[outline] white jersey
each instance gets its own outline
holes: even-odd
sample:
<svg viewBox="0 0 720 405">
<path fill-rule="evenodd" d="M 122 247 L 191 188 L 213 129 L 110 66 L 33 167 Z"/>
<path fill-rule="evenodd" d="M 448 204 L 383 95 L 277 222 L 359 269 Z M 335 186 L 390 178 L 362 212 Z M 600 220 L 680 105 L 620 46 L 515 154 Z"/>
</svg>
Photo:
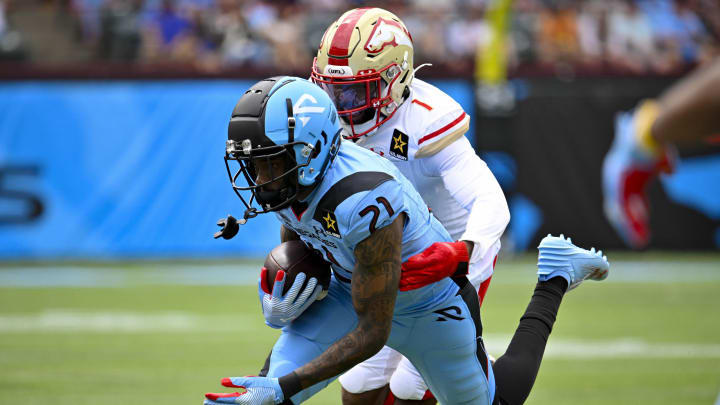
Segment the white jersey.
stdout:
<svg viewBox="0 0 720 405">
<path fill-rule="evenodd" d="M 492 261 L 499 249 L 499 240 L 509 220 L 509 212 L 504 195 L 497 181 L 486 165 L 475 153 L 469 142 L 464 136 L 469 127 L 470 117 L 455 100 L 434 86 L 415 78 L 410 87 L 410 95 L 391 118 L 378 128 L 374 134 L 360 138 L 356 143 L 392 161 L 402 173 L 410 180 L 431 210 L 455 240 L 467 240 L 475 242 L 470 263 L 470 279 L 476 287 L 492 275 Z"/>
</svg>

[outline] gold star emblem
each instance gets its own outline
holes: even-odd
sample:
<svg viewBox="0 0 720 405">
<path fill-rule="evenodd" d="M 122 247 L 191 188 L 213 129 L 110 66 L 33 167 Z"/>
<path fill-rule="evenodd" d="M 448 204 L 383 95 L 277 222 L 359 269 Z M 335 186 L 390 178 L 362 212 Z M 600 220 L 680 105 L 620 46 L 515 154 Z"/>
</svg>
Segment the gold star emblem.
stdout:
<svg viewBox="0 0 720 405">
<path fill-rule="evenodd" d="M 401 136 L 402 135 L 398 133 L 397 137 L 393 137 L 394 144 L 393 149 L 398 151 L 399 149 L 400 153 L 404 153 L 403 147 L 408 144 L 402 140 Z"/>
<path fill-rule="evenodd" d="M 331 217 L 329 212 L 328 212 L 326 217 L 322 217 L 324 218 L 322 219 L 326 221 L 326 226 L 327 230 L 333 230 L 333 231 L 337 232 L 337 230 L 335 226 L 336 221 Z"/>
</svg>

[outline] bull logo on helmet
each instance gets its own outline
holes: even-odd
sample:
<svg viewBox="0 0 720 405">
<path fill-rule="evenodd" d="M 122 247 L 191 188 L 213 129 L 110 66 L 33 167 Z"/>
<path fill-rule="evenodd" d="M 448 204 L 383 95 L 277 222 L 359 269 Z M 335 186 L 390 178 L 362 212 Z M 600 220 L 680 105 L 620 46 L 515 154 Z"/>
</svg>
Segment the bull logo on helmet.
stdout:
<svg viewBox="0 0 720 405">
<path fill-rule="evenodd" d="M 412 48 L 412 39 L 408 31 L 398 22 L 379 17 L 364 47 L 364 49 L 370 53 L 376 54 L 381 52 L 388 45 L 392 46 L 405 45 Z"/>
</svg>

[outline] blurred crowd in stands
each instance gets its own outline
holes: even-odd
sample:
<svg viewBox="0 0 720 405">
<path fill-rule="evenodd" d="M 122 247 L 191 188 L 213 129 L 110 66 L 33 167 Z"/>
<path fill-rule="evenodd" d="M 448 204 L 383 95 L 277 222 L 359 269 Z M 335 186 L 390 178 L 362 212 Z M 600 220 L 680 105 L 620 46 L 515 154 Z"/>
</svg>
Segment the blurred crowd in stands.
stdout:
<svg viewBox="0 0 720 405">
<path fill-rule="evenodd" d="M 493 0 L 387 0 L 381 2 L 350 0 L 0 0 L 0 60 L 23 60 L 39 63 L 79 63 L 105 61 L 139 63 L 179 63 L 210 71 L 235 66 L 271 67 L 294 71 L 308 71 L 325 28 L 346 10 L 356 7 L 377 5 L 395 12 L 408 26 L 416 46 L 416 63 L 435 62 L 453 69 L 466 69 L 474 64 L 477 50 L 487 44 L 492 29 L 484 18 Z M 597 66 L 636 73 L 665 73 L 702 63 L 720 54 L 720 0 L 513 0 L 507 55 L 510 66 L 537 65 Z"/>
</svg>

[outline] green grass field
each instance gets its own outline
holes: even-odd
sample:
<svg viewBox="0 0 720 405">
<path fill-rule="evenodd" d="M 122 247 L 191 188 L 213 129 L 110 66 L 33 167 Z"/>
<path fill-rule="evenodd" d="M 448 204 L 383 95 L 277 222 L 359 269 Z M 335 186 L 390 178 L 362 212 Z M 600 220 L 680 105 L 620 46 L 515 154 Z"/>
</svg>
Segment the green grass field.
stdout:
<svg viewBox="0 0 720 405">
<path fill-rule="evenodd" d="M 256 373 L 278 333 L 263 324 L 254 284 L 260 264 L 259 260 L 239 263 L 167 263 L 64 266 L 27 266 L 7 263 L 0 265 L 0 404 L 201 404 L 204 391 L 224 391 L 219 382 L 222 377 Z M 528 404 L 714 404 L 720 390 L 720 254 L 656 254 L 609 254 L 612 266 L 610 278 L 602 283 L 588 282 L 566 296 L 539 375 Z M 500 260 L 482 312 L 489 350 L 497 358 L 503 351 L 530 296 L 534 282 L 534 256 Z M 339 404 L 338 386 L 336 382 L 307 403 L 312 404 Z"/>
</svg>

